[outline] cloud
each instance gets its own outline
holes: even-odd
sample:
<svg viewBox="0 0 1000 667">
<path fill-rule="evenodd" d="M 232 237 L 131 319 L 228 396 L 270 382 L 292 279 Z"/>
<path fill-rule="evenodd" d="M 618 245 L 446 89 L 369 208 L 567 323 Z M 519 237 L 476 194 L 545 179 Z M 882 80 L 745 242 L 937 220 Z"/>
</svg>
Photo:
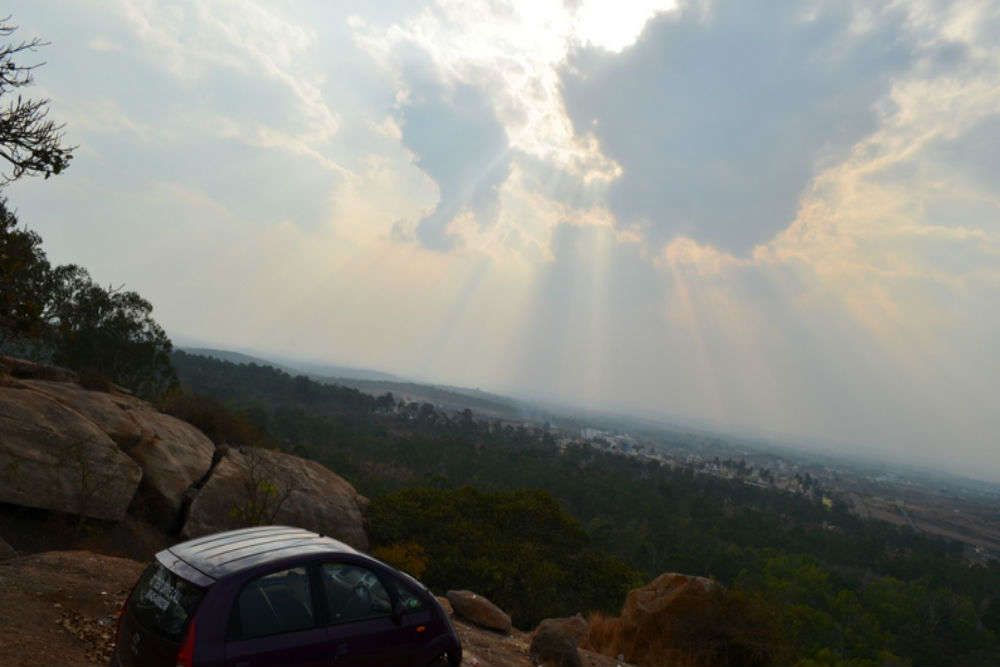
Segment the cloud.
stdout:
<svg viewBox="0 0 1000 667">
<path fill-rule="evenodd" d="M 445 251 L 455 245 L 455 237 L 448 230 L 449 224 L 462 213 L 470 212 L 481 226 L 495 222 L 498 212 L 498 188 L 508 176 L 511 161 L 507 134 L 485 95 L 475 87 L 463 84 L 450 89 L 432 82 L 414 86 L 410 92 L 410 99 L 397 111 L 403 144 L 415 154 L 417 165 L 438 184 L 439 201 L 431 213 L 420 220 L 416 229 L 417 238 L 425 247 Z"/>
<path fill-rule="evenodd" d="M 905 14 L 881 4 L 862 19 L 849 3 L 815 2 L 808 11 L 784 3 L 754 2 L 690 4 L 651 20 L 636 44 L 617 55 L 592 46 L 572 51 L 560 76 L 566 107 L 578 135 L 595 135 L 605 155 L 620 164 L 624 173 L 612 186 L 608 200 L 621 226 L 640 226 L 654 243 L 682 234 L 740 254 L 769 239 L 793 222 L 801 194 L 819 170 L 844 158 L 854 144 L 877 128 L 880 114 L 877 104 L 889 91 L 894 75 L 912 63 L 916 46 L 905 38 Z"/>
</svg>

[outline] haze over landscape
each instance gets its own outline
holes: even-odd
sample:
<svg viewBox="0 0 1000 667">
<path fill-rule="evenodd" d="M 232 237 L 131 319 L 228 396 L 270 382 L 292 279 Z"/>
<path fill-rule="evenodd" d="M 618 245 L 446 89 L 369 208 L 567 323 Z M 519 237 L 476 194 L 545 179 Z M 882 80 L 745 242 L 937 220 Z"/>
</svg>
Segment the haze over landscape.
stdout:
<svg viewBox="0 0 1000 667">
<path fill-rule="evenodd" d="M 811 3 L 796 8 L 768 2 L 178 2 L 8 2 L 20 37 L 48 39 L 33 96 L 50 98 L 51 117 L 66 124 L 66 141 L 79 146 L 70 169 L 53 180 L 23 179 L 6 188 L 20 218 L 43 236 L 52 263 L 79 262 L 102 284 L 124 285 L 145 295 L 173 340 L 374 369 L 396 375 L 717 426 L 729 431 L 815 439 L 886 457 L 1000 481 L 1000 413 L 994 406 L 1000 366 L 1000 170 L 994 153 L 1000 142 L 1000 8 L 995 2 Z"/>
</svg>

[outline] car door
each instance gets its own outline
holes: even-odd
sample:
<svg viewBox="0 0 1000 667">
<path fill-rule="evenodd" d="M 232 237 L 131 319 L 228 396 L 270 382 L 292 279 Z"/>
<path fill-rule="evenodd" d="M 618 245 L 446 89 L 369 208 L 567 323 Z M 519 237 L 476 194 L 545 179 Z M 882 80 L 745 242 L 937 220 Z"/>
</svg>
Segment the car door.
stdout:
<svg viewBox="0 0 1000 667">
<path fill-rule="evenodd" d="M 226 638 L 226 667 L 280 667 L 285 666 L 330 667 L 333 661 L 327 630 L 317 621 L 313 587 L 306 567 L 292 567 L 268 573 L 246 582 L 237 596 L 232 607 Z"/>
<path fill-rule="evenodd" d="M 412 646 L 408 640 L 407 629 L 393 618 L 393 599 L 383 580 L 383 576 L 368 567 L 348 562 L 327 561 L 319 564 L 318 573 L 324 594 L 329 637 L 335 654 L 337 667 L 410 667 L 412 663 Z"/>
</svg>

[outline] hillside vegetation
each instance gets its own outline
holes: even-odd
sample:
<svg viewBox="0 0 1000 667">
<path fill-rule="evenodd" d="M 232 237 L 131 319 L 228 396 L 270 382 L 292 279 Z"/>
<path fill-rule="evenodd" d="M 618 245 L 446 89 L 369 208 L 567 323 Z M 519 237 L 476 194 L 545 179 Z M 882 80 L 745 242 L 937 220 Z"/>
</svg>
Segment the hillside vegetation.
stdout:
<svg viewBox="0 0 1000 667">
<path fill-rule="evenodd" d="M 445 415 L 430 405 L 400 406 L 391 395 L 376 397 L 258 366 L 233 364 L 177 353 L 173 358 L 183 385 L 191 392 L 211 395 L 237 411 L 285 450 L 329 464 L 374 500 L 370 518 L 375 547 L 395 550 L 402 562 L 421 566 L 430 580 L 477 589 L 515 613 L 515 623 L 526 624 L 548 614 L 596 609 L 613 610 L 621 604 L 630 581 L 670 570 L 712 576 L 765 610 L 780 631 L 775 652 L 800 665 L 991 665 L 1000 662 L 1000 565 L 968 565 L 961 545 L 884 523 L 860 520 L 838 502 L 831 507 L 807 498 L 643 462 L 577 445 L 560 452 L 546 431 L 474 418 L 470 414 Z M 506 497 L 492 492 L 540 489 L 520 492 L 524 522 L 507 529 L 488 513 L 500 511 Z M 594 568 L 607 568 L 600 588 L 563 586 L 567 570 L 585 581 Z M 480 517 L 493 531 L 468 519 L 455 534 L 443 525 L 467 516 Z M 520 552 L 517 531 L 536 522 L 549 528 L 543 536 L 526 530 Z M 586 565 L 566 559 L 569 552 L 581 548 L 596 561 Z M 549 494 L 568 516 L 553 524 Z M 525 563 L 497 565 L 514 549 Z M 475 563 L 456 559 L 456 540 Z"/>
</svg>

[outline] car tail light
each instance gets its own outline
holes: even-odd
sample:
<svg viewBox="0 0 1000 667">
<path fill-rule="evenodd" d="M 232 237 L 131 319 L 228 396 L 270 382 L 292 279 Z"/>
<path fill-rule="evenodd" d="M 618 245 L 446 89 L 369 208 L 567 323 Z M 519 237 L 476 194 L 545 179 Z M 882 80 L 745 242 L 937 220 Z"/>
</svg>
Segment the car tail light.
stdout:
<svg viewBox="0 0 1000 667">
<path fill-rule="evenodd" d="M 188 626 L 182 645 L 178 653 L 176 661 L 177 667 L 193 667 L 193 657 L 195 641 L 195 624 L 193 618 Z"/>
</svg>

